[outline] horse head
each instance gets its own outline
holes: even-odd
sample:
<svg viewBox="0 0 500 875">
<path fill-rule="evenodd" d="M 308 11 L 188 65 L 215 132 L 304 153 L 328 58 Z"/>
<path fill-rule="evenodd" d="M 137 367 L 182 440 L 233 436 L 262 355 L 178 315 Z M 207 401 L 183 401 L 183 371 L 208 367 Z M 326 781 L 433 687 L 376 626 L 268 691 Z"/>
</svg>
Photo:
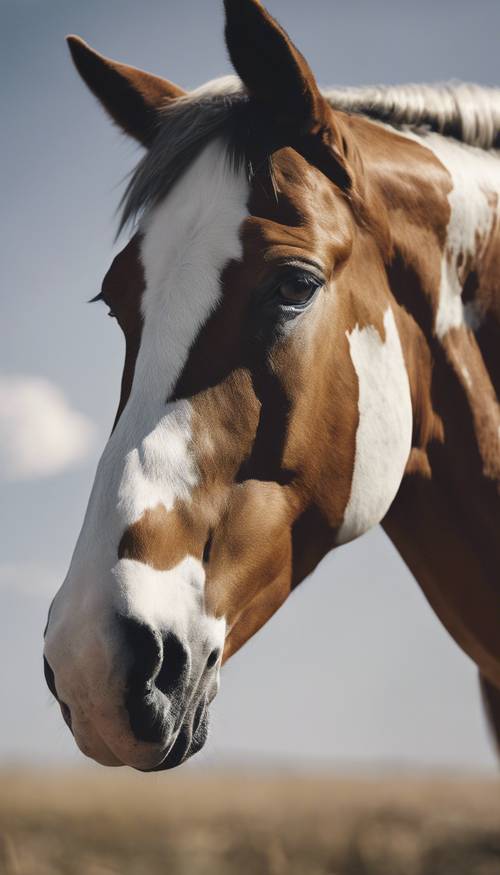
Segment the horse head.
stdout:
<svg viewBox="0 0 500 875">
<path fill-rule="evenodd" d="M 122 329 L 127 347 L 116 423 L 100 460 L 84 521 L 66 579 L 52 602 L 45 638 L 46 678 L 82 751 L 104 765 L 127 764 L 146 771 L 178 765 L 202 747 L 207 735 L 208 706 L 218 690 L 220 666 L 268 620 L 330 549 L 356 537 L 381 520 L 397 493 L 411 449 L 412 411 L 410 385 L 382 257 L 387 243 L 383 216 L 367 215 L 363 162 L 344 113 L 335 111 L 321 94 L 305 58 L 257 0 L 226 0 L 226 42 L 238 77 L 211 83 L 190 94 L 162 79 L 102 57 L 76 38 L 70 38 L 70 49 L 79 72 L 116 123 L 146 148 L 125 196 L 124 221 L 135 221 L 131 240 L 111 265 L 100 294 Z"/>
</svg>

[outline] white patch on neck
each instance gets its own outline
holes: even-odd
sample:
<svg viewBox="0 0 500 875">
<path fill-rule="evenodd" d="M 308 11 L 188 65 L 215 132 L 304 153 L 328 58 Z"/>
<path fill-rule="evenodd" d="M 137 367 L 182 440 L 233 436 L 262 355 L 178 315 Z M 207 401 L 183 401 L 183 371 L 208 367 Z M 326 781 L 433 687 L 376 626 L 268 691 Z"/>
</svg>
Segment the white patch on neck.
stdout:
<svg viewBox="0 0 500 875">
<path fill-rule="evenodd" d="M 412 425 L 413 417 L 409 381 L 400 340 L 392 310 L 389 306 L 384 315 L 385 343 L 373 325 L 360 329 L 357 325 L 348 336 L 351 357 L 359 382 L 359 422 L 356 437 L 355 461 L 350 496 L 337 537 L 337 543 L 344 543 L 357 537 L 379 522 L 387 512 L 399 488 L 411 448 Z"/>
<path fill-rule="evenodd" d="M 447 194 L 451 212 L 447 232 L 446 248 L 442 258 L 439 302 L 436 317 L 435 330 L 438 337 L 443 338 L 450 329 L 465 325 L 473 331 L 479 327 L 482 317 L 475 302 L 464 303 L 462 299 L 463 284 L 466 277 L 460 267 L 471 257 L 473 265 L 477 265 L 499 213 L 500 197 L 500 160 L 498 152 L 479 149 L 434 133 L 422 136 L 405 132 L 406 135 L 432 151 L 450 173 L 453 189 Z M 495 206 L 491 202 L 491 195 L 499 197 Z"/>
</svg>

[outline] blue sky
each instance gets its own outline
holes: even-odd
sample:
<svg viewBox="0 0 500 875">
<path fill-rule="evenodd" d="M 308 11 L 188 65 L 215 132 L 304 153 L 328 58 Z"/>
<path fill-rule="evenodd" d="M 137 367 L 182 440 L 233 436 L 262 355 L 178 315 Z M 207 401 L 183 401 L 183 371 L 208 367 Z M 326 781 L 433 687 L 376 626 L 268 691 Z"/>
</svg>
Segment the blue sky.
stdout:
<svg viewBox="0 0 500 875">
<path fill-rule="evenodd" d="M 0 399 L 0 456 L 2 535 L 0 562 L 0 688 L 4 705 L 0 729 L 0 759 L 80 761 L 41 680 L 41 638 L 48 602 L 64 575 L 80 527 L 98 456 L 111 426 L 118 397 L 123 352 L 121 335 L 102 306 L 83 303 L 97 292 L 115 250 L 116 211 L 125 178 L 141 152 L 111 125 L 72 69 L 64 40 L 65 33 L 77 32 L 105 54 L 167 76 L 187 88 L 230 70 L 223 43 L 221 1 L 97 0 L 2 0 L 2 179 Z M 200 760 L 214 763 L 248 757 L 308 764 L 402 764 L 493 768 L 494 760 L 481 716 L 474 669 L 433 616 L 417 586 L 382 532 L 378 530 L 329 557 L 260 634 L 226 666 L 214 712 L 212 737 Z M 498 83 L 499 2 L 356 0 L 348 4 L 322 0 L 274 0 L 267 5 L 306 54 L 322 85 L 462 79 L 489 84 Z"/>
</svg>

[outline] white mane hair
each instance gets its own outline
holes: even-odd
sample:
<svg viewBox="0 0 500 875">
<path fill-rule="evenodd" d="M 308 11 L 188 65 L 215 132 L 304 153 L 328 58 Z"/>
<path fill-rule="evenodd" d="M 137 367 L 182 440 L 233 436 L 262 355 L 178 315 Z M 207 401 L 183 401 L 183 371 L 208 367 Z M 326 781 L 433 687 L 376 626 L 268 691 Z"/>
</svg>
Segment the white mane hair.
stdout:
<svg viewBox="0 0 500 875">
<path fill-rule="evenodd" d="M 468 145 L 489 149 L 500 147 L 500 88 L 461 83 L 451 83 L 438 85 L 415 85 L 332 88 L 325 89 L 323 93 L 332 107 L 352 113 L 361 114 L 397 127 L 424 128 L 452 137 Z"/>
<path fill-rule="evenodd" d="M 216 136 L 226 137 L 232 158 L 238 163 L 245 161 L 247 144 L 240 135 L 242 127 L 234 124 L 239 108 L 243 110 L 250 100 L 237 76 L 225 76 L 211 81 L 171 103 L 163 109 L 156 136 L 151 147 L 133 171 L 122 201 L 121 228 L 160 201 L 201 149 Z M 453 83 L 441 85 L 420 85 L 345 87 L 334 87 L 321 90 L 333 109 L 360 115 L 391 125 L 397 129 L 417 130 L 421 133 L 432 131 L 482 149 L 500 148 L 500 89 L 470 84 Z"/>
</svg>

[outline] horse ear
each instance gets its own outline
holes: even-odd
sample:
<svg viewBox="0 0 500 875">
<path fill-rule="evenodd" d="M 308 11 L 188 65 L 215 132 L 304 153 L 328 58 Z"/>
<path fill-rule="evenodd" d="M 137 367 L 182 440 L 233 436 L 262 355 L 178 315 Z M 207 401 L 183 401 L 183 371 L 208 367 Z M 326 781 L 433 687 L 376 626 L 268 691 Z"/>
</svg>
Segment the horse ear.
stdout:
<svg viewBox="0 0 500 875">
<path fill-rule="evenodd" d="M 275 124 L 281 128 L 291 145 L 340 187 L 354 197 L 353 169 L 347 159 L 347 138 L 341 134 L 339 122 L 331 107 L 321 93 L 308 63 L 283 29 L 272 17 L 258 0 L 224 0 L 226 15 L 226 43 L 232 63 L 250 95 L 266 108 Z"/>
<path fill-rule="evenodd" d="M 292 124 L 303 133 L 310 133 L 324 122 L 327 108 L 326 102 L 320 92 L 313 74 L 307 62 L 286 33 L 267 11 L 258 0 L 225 0 L 226 22 L 225 34 L 227 47 L 233 66 L 251 95 L 267 106 L 272 107 L 274 117 L 278 117 L 282 124 Z"/>
<path fill-rule="evenodd" d="M 107 58 L 96 52 L 77 36 L 67 36 L 67 42 L 74 62 L 79 74 L 116 123 L 128 134 L 135 138 L 146 147 L 150 146 L 154 138 L 160 111 L 168 102 L 185 94 L 182 89 L 166 80 L 135 68 Z"/>
</svg>

